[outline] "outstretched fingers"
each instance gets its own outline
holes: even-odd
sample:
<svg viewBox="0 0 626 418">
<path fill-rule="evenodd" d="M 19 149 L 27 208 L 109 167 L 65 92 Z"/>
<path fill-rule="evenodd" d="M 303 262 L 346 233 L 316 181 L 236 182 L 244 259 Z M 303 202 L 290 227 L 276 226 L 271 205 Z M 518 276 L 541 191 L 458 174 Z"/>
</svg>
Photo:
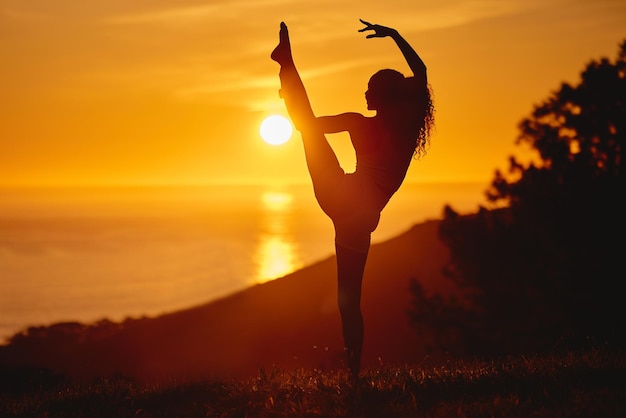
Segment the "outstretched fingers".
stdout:
<svg viewBox="0 0 626 418">
<path fill-rule="evenodd" d="M 389 36 L 393 36 L 394 30 L 391 28 L 381 25 L 377 24 L 373 24 L 362 19 L 358 19 L 366 26 L 363 28 L 359 29 L 359 33 L 370 30 L 375 32 L 366 36 L 367 39 L 372 38 L 380 37 L 381 38 Z"/>
<path fill-rule="evenodd" d="M 359 32 L 363 32 L 367 30 L 373 30 L 372 23 L 366 21 L 362 19 L 359 19 L 361 23 L 362 23 L 367 26 L 366 27 L 358 30 Z"/>
<path fill-rule="evenodd" d="M 366 34 L 366 39 L 377 37 L 383 37 L 386 35 L 385 34 L 381 32 L 381 26 L 376 24 L 373 24 L 369 22 L 362 19 L 358 19 L 365 25 L 365 27 L 358 30 L 360 32 L 364 32 L 370 30 L 375 32 L 367 35 Z"/>
</svg>

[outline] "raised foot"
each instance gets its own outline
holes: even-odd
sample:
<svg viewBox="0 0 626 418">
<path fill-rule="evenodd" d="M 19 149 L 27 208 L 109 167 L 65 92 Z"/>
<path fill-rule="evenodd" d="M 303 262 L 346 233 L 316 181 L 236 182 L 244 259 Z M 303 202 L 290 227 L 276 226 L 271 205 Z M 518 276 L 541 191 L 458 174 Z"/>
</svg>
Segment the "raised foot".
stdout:
<svg viewBox="0 0 626 418">
<path fill-rule="evenodd" d="M 290 41 L 287 27 L 285 23 L 281 22 L 280 26 L 279 37 L 279 42 L 275 49 L 272 51 L 271 56 L 272 59 L 280 64 L 285 64 L 293 62 L 291 52 Z"/>
</svg>

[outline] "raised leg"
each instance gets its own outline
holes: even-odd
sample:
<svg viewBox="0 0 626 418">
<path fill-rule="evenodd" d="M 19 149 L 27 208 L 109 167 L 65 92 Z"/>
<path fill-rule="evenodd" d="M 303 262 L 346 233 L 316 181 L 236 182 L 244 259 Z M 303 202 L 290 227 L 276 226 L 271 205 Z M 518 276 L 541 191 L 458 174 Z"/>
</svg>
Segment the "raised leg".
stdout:
<svg viewBox="0 0 626 418">
<path fill-rule="evenodd" d="M 287 26 L 281 21 L 279 35 L 279 42 L 275 49 L 271 52 L 271 58 L 275 61 L 280 64 L 281 68 L 279 74 L 281 82 L 281 96 L 285 101 L 289 114 L 297 129 L 302 132 L 310 132 L 313 128 L 315 117 L 309 99 L 302 81 L 296 68 L 292 56 L 289 36 Z"/>
<path fill-rule="evenodd" d="M 336 189 L 344 173 L 335 154 L 323 133 L 318 130 L 315 123 L 315 117 L 305 88 L 292 57 L 288 30 L 285 24 L 281 23 L 279 35 L 279 42 L 270 57 L 281 65 L 279 75 L 281 82 L 281 96 L 284 100 L 289 114 L 297 129 L 301 131 L 307 165 L 312 181 L 316 197 L 321 207 L 329 216 L 333 216 L 336 197 Z"/>
<path fill-rule="evenodd" d="M 293 59 L 291 51 L 290 41 L 287 27 L 285 23 L 281 21 L 280 25 L 279 38 L 279 42 L 271 54 L 271 58 L 282 66 L 282 65 L 293 64 Z"/>
</svg>

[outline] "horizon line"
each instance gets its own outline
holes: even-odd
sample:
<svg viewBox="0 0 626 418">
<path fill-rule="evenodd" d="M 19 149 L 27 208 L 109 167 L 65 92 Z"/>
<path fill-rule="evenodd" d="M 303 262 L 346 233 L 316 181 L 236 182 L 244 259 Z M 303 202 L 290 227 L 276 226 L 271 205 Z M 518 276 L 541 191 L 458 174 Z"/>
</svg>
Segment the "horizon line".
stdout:
<svg viewBox="0 0 626 418">
<path fill-rule="evenodd" d="M 237 187 L 287 187 L 310 186 L 310 181 L 277 182 L 265 181 L 256 182 L 254 181 L 215 181 L 213 182 L 162 182 L 108 183 L 47 183 L 4 184 L 0 184 L 0 190 L 34 189 L 100 189 L 123 188 L 191 188 L 214 187 L 219 186 L 224 187 L 228 186 Z M 404 182 L 402 186 L 421 185 L 454 184 L 472 184 L 476 185 L 481 184 L 489 185 L 492 181 L 478 180 L 420 180 Z"/>
</svg>

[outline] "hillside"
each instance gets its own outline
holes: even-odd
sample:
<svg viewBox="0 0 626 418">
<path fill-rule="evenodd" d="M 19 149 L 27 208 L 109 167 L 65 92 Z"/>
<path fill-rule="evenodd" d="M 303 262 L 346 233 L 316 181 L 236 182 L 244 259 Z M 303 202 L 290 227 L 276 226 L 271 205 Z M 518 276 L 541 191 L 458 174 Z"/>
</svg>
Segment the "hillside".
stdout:
<svg viewBox="0 0 626 418">
<path fill-rule="evenodd" d="M 336 302 L 335 258 L 331 257 L 274 281 L 259 285 L 211 303 L 151 318 L 130 319 L 120 323 L 103 322 L 96 324 L 59 324 L 46 328 L 34 328 L 8 345 L 0 347 L 0 364 L 11 366 L 27 366 L 44 367 L 76 377 L 91 377 L 97 375 L 122 374 L 145 380 L 175 377 L 185 378 L 202 375 L 232 375 L 243 376 L 257 373 L 259 367 L 271 367 L 275 365 L 284 369 L 309 368 L 329 369 L 341 367 L 343 352 L 339 315 Z M 363 367 L 421 362 L 425 356 L 423 343 L 409 326 L 406 313 L 410 301 L 409 280 L 417 277 L 429 291 L 447 292 L 441 269 L 447 257 L 447 251 L 436 235 L 439 221 L 429 221 L 415 226 L 400 236 L 372 246 L 365 273 L 362 304 L 366 330 Z"/>
</svg>

